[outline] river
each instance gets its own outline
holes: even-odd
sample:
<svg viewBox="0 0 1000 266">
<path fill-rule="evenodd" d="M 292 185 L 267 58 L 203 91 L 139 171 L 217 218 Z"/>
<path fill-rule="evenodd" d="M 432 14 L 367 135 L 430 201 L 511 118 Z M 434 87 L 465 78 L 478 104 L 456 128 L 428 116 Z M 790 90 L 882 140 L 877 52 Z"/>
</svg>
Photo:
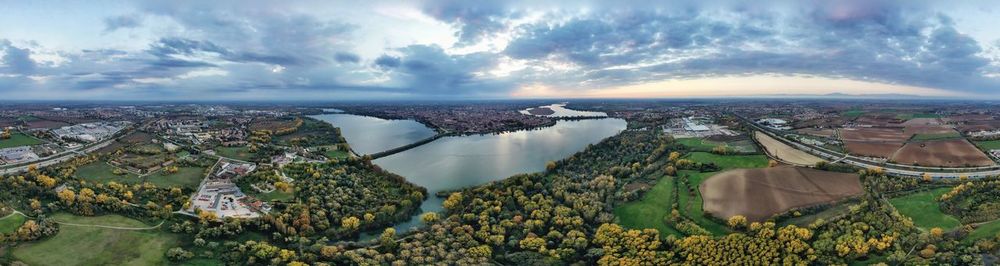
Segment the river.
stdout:
<svg viewBox="0 0 1000 266">
<path fill-rule="evenodd" d="M 405 177 L 412 183 L 427 188 L 430 195 L 421 205 L 422 212 L 440 211 L 442 200 L 434 196 L 436 192 L 456 189 L 483 184 L 517 174 L 543 171 L 547 161 L 562 159 L 606 138 L 617 134 L 626 128 L 626 121 L 619 119 L 607 118 L 570 121 L 559 121 L 553 126 L 537 129 L 493 134 L 445 137 L 400 153 L 375 160 L 374 163 L 387 170 Z M 346 114 L 311 116 L 339 126 L 347 141 L 358 153 L 366 154 L 407 144 L 431 135 L 434 131 L 418 123 L 424 129 L 413 129 L 412 120 L 389 120 Z M 397 233 L 403 233 L 421 224 L 418 214 L 409 221 L 395 225 Z M 417 132 L 401 134 L 378 131 L 398 129 Z M 363 235 L 361 239 L 369 239 L 371 235 Z M 378 144 L 363 143 L 373 142 Z"/>
<path fill-rule="evenodd" d="M 565 108 L 566 103 L 558 103 L 545 106 L 540 106 L 536 108 L 547 108 L 553 111 L 553 113 L 548 115 L 540 115 L 538 116 L 555 117 L 605 117 L 608 115 L 604 112 L 582 111 Z M 535 108 L 529 108 L 518 112 L 528 115 L 533 115 L 528 111 Z"/>
</svg>

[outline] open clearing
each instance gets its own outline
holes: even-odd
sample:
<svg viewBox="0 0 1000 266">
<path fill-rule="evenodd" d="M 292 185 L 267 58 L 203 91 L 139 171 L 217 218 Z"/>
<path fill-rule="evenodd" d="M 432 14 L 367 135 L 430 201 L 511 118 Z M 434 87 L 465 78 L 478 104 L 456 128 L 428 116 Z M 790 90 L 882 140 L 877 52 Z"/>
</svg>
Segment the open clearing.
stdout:
<svg viewBox="0 0 1000 266">
<path fill-rule="evenodd" d="M 715 147 L 720 146 L 726 147 L 727 150 L 742 153 L 752 153 L 756 152 L 756 149 L 752 143 L 747 139 L 727 142 L 721 141 L 714 141 L 701 138 L 681 138 L 676 140 L 679 143 L 690 148 L 691 150 L 696 151 L 708 152 L 712 151 Z"/>
<path fill-rule="evenodd" d="M 925 166 L 961 167 L 970 166 L 991 166 L 995 163 L 985 154 L 966 140 L 962 139 L 951 140 L 912 142 L 906 144 L 893 155 L 892 160 L 901 164 L 913 164 Z"/>
<path fill-rule="evenodd" d="M 939 209 L 939 203 L 935 200 L 952 189 L 949 187 L 943 187 L 911 194 L 896 198 L 890 199 L 890 203 L 899 211 L 899 213 L 911 218 L 916 226 L 926 230 L 936 227 L 947 229 L 954 228 L 961 225 L 959 220 L 952 216 L 944 213 Z"/>
<path fill-rule="evenodd" d="M 11 134 L 11 138 L 7 139 L 0 139 L 0 149 L 14 147 L 23 146 L 27 146 L 41 144 L 41 141 L 33 137 L 26 135 L 22 133 L 17 132 Z"/>
<path fill-rule="evenodd" d="M 664 218 L 670 212 L 674 190 L 673 177 L 667 176 L 663 176 L 657 182 L 655 186 L 644 194 L 640 200 L 630 202 L 615 208 L 614 213 L 619 219 L 619 223 L 627 228 L 636 229 L 641 229 L 650 228 L 657 229 L 664 238 L 669 235 L 682 236 L 682 234 L 665 223 Z"/>
<path fill-rule="evenodd" d="M 729 232 L 725 225 L 720 224 L 715 221 L 704 216 L 703 203 L 703 198 L 701 192 L 698 188 L 701 183 L 709 177 L 719 173 L 720 172 L 701 172 L 690 170 L 683 170 L 678 173 L 678 178 L 687 178 L 690 185 L 690 190 L 686 187 L 678 187 L 678 200 L 680 212 L 683 213 L 697 224 L 715 235 L 723 235 Z M 684 157 L 693 161 L 703 163 L 714 163 L 723 170 L 743 168 L 755 168 L 766 167 L 768 163 L 767 157 L 763 155 L 720 155 L 703 152 L 693 152 Z M 659 223 L 663 218 L 656 218 Z"/>
<path fill-rule="evenodd" d="M 703 182 L 699 187 L 704 200 L 704 211 L 723 219 L 736 215 L 745 215 L 749 221 L 764 221 L 776 214 L 782 213 L 791 209 L 838 201 L 862 193 L 861 185 L 857 175 L 853 174 L 821 171 L 805 168 L 784 166 L 758 169 L 738 169 L 721 173 Z"/>
<path fill-rule="evenodd" d="M 165 254 L 166 250 L 177 245 L 178 241 L 177 237 L 160 229 L 144 230 L 126 230 L 84 226 L 60 225 L 60 232 L 52 237 L 41 241 L 22 244 L 14 248 L 11 254 L 17 259 L 25 262 L 30 265 L 162 265 L 166 264 Z M 111 215 L 92 217 L 84 217 L 61 213 L 53 216 L 56 221 L 77 224 L 131 227 L 141 228 L 151 226 L 136 220 L 121 216 Z"/>
<path fill-rule="evenodd" d="M 216 154 L 223 157 L 229 158 L 246 161 L 249 161 L 254 154 L 249 152 L 249 147 L 242 146 L 238 147 L 220 147 L 215 147 Z"/>
<path fill-rule="evenodd" d="M 871 157 L 889 158 L 898 149 L 904 144 L 901 142 L 871 142 L 849 141 L 843 141 L 849 154 Z"/>
<path fill-rule="evenodd" d="M 835 136 L 837 130 L 825 128 L 803 128 L 801 129 L 794 130 L 797 132 L 803 134 L 815 136 L 831 138 Z"/>
<path fill-rule="evenodd" d="M 0 218 L 0 234 L 10 233 L 14 232 L 26 221 L 25 217 L 16 213 L 12 213 L 5 217 Z"/>
<path fill-rule="evenodd" d="M 177 173 L 169 174 L 162 170 L 154 174 L 149 175 L 145 177 L 145 181 L 154 184 L 159 187 L 170 187 L 174 186 L 181 187 L 188 187 L 193 188 L 197 187 L 205 176 L 205 167 L 179 167 Z"/>
<path fill-rule="evenodd" d="M 771 137 L 759 131 L 755 131 L 755 137 L 764 147 L 768 153 L 784 161 L 795 164 L 806 165 L 813 165 L 824 160 L 802 151 L 796 149 L 778 141 Z"/>
<path fill-rule="evenodd" d="M 1000 234 L 1000 220 L 995 221 L 980 225 L 973 231 L 966 236 L 962 241 L 964 244 L 973 243 L 977 240 L 982 239 L 990 239 L 996 237 L 999 232 Z"/>
<path fill-rule="evenodd" d="M 78 167 L 75 174 L 77 177 L 96 183 L 106 183 L 110 181 L 114 181 L 120 183 L 137 183 L 141 181 L 136 174 L 130 173 L 122 175 L 115 175 L 112 171 L 116 168 L 103 161 L 98 161 Z"/>
</svg>

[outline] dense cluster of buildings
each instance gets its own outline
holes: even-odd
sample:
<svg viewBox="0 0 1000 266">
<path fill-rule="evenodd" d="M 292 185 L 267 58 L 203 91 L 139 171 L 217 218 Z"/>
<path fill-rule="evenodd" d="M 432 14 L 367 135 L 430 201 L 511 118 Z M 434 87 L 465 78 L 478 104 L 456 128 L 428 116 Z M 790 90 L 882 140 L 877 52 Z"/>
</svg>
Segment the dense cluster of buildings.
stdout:
<svg viewBox="0 0 1000 266">
<path fill-rule="evenodd" d="M 736 136 L 741 133 L 729 129 L 725 126 L 714 124 L 711 118 L 698 116 L 691 116 L 682 118 L 672 119 L 666 124 L 663 127 L 664 132 L 678 138 L 706 137 L 719 135 L 732 136 Z"/>
<path fill-rule="evenodd" d="M 230 217 L 241 218 L 250 218 L 259 217 L 261 212 L 265 212 L 270 211 L 270 206 L 266 203 L 252 197 L 245 195 L 233 181 L 235 179 L 249 174 L 256 169 L 256 165 L 249 163 L 243 163 L 220 161 L 216 169 L 207 179 L 203 181 L 198 190 L 191 200 L 191 211 L 196 209 L 214 212 L 220 218 Z"/>
<path fill-rule="evenodd" d="M 131 122 L 123 121 L 116 122 L 99 122 L 80 124 L 58 128 L 51 130 L 51 133 L 59 139 L 90 143 L 109 138 L 131 124 Z"/>
</svg>

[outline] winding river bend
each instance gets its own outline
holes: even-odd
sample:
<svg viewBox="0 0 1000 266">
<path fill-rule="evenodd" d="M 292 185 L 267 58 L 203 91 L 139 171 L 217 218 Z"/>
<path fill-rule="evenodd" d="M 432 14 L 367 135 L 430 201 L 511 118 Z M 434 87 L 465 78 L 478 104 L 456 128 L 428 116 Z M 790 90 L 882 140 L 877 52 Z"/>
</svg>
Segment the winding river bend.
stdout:
<svg viewBox="0 0 1000 266">
<path fill-rule="evenodd" d="M 558 121 L 554 126 L 532 130 L 526 130 L 496 134 L 461 136 L 448 136 L 403 152 L 375 160 L 374 163 L 387 170 L 405 177 L 411 182 L 428 189 L 429 198 L 420 205 L 423 212 L 442 210 L 442 200 L 433 195 L 438 192 L 478 185 L 505 178 L 517 174 L 543 171 L 546 161 L 562 159 L 606 138 L 617 134 L 626 128 L 626 121 L 619 119 L 607 118 L 570 121 Z M 342 133 L 350 145 L 360 154 L 366 154 L 407 144 L 433 135 L 435 131 L 411 120 L 390 120 L 347 114 L 326 114 L 312 116 L 341 128 Z M 408 221 L 395 225 L 397 233 L 404 233 L 421 224 L 418 214 Z"/>
</svg>

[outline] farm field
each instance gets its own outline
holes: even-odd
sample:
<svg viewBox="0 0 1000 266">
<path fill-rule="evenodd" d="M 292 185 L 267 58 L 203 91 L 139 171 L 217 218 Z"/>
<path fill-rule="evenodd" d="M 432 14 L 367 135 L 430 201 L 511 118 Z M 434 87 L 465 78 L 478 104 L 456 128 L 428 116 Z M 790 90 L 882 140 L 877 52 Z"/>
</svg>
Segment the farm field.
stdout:
<svg viewBox="0 0 1000 266">
<path fill-rule="evenodd" d="M 15 213 L 11 213 L 11 214 L 5 217 L 0 218 L 0 234 L 7 233 L 11 233 L 16 231 L 27 219 L 23 216 Z"/>
<path fill-rule="evenodd" d="M 976 166 L 987 166 L 994 165 L 994 162 L 985 154 L 966 140 L 962 139 L 951 140 L 912 142 L 906 144 L 893 155 L 892 160 L 901 164 L 915 164 L 923 166 L 936 166 L 953 167 Z"/>
<path fill-rule="evenodd" d="M 832 137 L 836 134 L 836 130 L 832 129 L 827 129 L 807 128 L 804 128 L 795 130 L 797 132 L 802 134 L 815 136 L 826 137 Z"/>
<path fill-rule="evenodd" d="M 975 145 L 984 150 L 989 150 L 1000 149 L 1000 140 L 991 140 L 989 141 L 974 141 Z"/>
<path fill-rule="evenodd" d="M 663 238 L 669 235 L 682 236 L 682 234 L 665 223 L 664 218 L 670 213 L 672 202 L 672 196 L 675 190 L 673 177 L 667 176 L 662 176 L 657 182 L 655 186 L 645 193 L 640 200 L 629 202 L 620 206 L 615 208 L 614 213 L 619 220 L 620 224 L 628 228 L 637 229 L 653 228 L 658 230 Z"/>
<path fill-rule="evenodd" d="M 114 181 L 120 183 L 136 183 L 140 181 L 137 174 L 129 173 L 122 175 L 115 175 L 113 172 L 114 167 L 103 161 L 97 161 L 86 165 L 80 166 L 75 173 L 76 176 L 82 179 L 97 183 L 106 183 L 110 181 Z"/>
<path fill-rule="evenodd" d="M 903 142 L 909 139 L 911 135 L 905 133 L 901 128 L 842 128 L 838 130 L 840 136 L 843 141 L 887 142 Z"/>
<path fill-rule="evenodd" d="M 844 141 L 847 152 L 853 155 L 887 158 L 891 157 L 893 153 L 904 144 L 901 142 L 872 142 L 850 141 Z"/>
<path fill-rule="evenodd" d="M 813 165 L 824 160 L 802 151 L 796 149 L 778 141 L 767 135 L 758 131 L 755 131 L 755 137 L 764 147 L 768 153 L 790 163 L 806 165 Z"/>
<path fill-rule="evenodd" d="M 896 198 L 890 199 L 890 203 L 899 211 L 899 213 L 911 218 L 916 226 L 926 230 L 936 227 L 947 229 L 955 228 L 961 225 L 958 219 L 941 211 L 936 200 L 952 189 L 948 187 L 943 187 L 911 194 Z"/>
<path fill-rule="evenodd" d="M 696 223 L 710 232 L 716 235 L 723 235 L 729 231 L 725 226 L 714 221 L 704 216 L 702 195 L 698 187 L 704 180 L 720 172 L 701 172 L 689 170 L 678 171 L 679 178 L 687 178 L 690 188 L 686 187 L 682 187 L 678 188 L 678 200 L 680 212 L 684 213 Z M 710 162 L 714 163 L 724 171 L 729 169 L 766 167 L 768 163 L 767 157 L 763 155 L 720 155 L 703 152 L 695 152 L 688 154 L 685 158 L 697 162 L 706 163 Z"/>
<path fill-rule="evenodd" d="M 767 168 L 730 170 L 716 175 L 702 183 L 699 188 L 704 198 L 705 211 L 719 218 L 726 219 L 735 215 L 744 215 L 750 221 L 763 221 L 776 214 L 782 213 L 791 209 L 838 201 L 862 193 L 862 187 L 857 175 L 852 174 L 822 171 L 799 167 L 783 166 Z"/>
<path fill-rule="evenodd" d="M 216 154 L 220 156 L 239 160 L 248 161 L 253 155 L 253 153 L 250 153 L 248 147 L 224 147 L 220 146 L 215 148 Z"/>
<path fill-rule="evenodd" d="M 13 257 L 30 265 L 160 265 L 167 264 L 164 255 L 167 249 L 177 245 L 178 241 L 177 237 L 160 229 L 142 230 L 127 230 L 85 226 L 63 225 L 55 236 L 41 241 L 22 244 L 13 249 L 11 253 Z M 52 216 L 56 221 L 67 223 L 142 228 L 151 226 L 137 220 L 117 215 L 111 215 L 92 217 L 75 216 L 63 213 L 59 213 Z"/>
<path fill-rule="evenodd" d="M 952 132 L 944 133 L 938 133 L 916 134 L 910 139 L 913 141 L 940 140 L 943 139 L 958 139 L 962 138 L 962 135 L 952 129 Z"/>
<path fill-rule="evenodd" d="M 149 175 L 145 177 L 145 181 L 156 185 L 159 187 L 171 187 L 173 186 L 194 188 L 198 186 L 205 175 L 205 168 L 201 167 L 179 167 L 177 173 L 169 174 L 162 170 L 154 174 Z"/>
<path fill-rule="evenodd" d="M 11 138 L 7 139 L 0 139 L 0 149 L 13 147 L 24 146 L 28 146 L 33 145 L 42 144 L 43 142 L 33 137 L 24 134 L 19 132 L 15 132 L 11 134 Z"/>
</svg>

